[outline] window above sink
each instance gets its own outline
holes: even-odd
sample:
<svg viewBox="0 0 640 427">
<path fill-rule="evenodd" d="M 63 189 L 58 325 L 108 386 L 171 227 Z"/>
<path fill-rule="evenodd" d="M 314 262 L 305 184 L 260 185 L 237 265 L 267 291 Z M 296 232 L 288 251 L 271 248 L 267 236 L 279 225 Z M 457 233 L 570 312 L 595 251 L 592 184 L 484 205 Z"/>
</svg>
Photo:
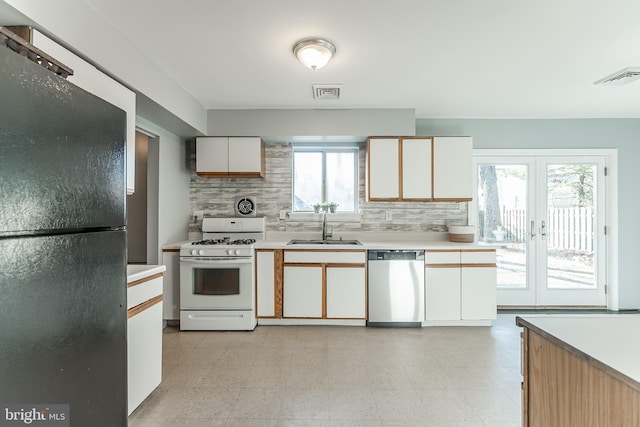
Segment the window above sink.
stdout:
<svg viewBox="0 0 640 427">
<path fill-rule="evenodd" d="M 292 163 L 293 197 L 292 204 L 294 213 L 314 212 L 313 204 L 334 202 L 338 205 L 336 211 L 340 213 L 356 213 L 358 209 L 358 203 L 359 149 L 357 145 L 294 145 L 292 153 Z"/>
</svg>

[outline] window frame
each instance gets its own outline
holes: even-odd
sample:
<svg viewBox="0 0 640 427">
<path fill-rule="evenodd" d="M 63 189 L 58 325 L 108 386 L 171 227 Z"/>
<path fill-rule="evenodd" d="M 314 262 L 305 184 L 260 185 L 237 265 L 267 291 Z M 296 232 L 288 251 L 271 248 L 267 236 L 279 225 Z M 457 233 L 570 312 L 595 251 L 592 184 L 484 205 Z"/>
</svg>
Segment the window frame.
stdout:
<svg viewBox="0 0 640 427">
<path fill-rule="evenodd" d="M 295 154 L 300 152 L 313 153 L 321 153 L 322 157 L 321 164 L 322 177 L 321 188 L 321 203 L 327 202 L 327 181 L 326 158 L 329 153 L 353 153 L 354 171 L 353 178 L 354 198 L 353 203 L 354 209 L 347 211 L 339 211 L 339 213 L 348 214 L 355 214 L 359 212 L 359 155 L 360 148 L 358 144 L 341 143 L 339 144 L 304 144 L 298 143 L 292 144 L 291 163 L 291 199 L 292 213 L 297 214 L 314 213 L 313 209 L 309 210 L 295 210 Z"/>
</svg>

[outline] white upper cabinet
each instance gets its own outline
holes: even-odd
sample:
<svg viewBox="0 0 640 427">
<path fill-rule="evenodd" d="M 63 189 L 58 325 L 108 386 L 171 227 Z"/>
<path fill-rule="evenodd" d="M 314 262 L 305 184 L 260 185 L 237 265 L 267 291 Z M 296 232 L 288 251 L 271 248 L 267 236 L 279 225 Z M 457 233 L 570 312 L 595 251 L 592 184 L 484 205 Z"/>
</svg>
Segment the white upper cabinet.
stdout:
<svg viewBox="0 0 640 427">
<path fill-rule="evenodd" d="M 472 137 L 405 137 L 387 138 L 375 137 L 368 140 L 368 187 L 367 200 L 372 201 L 470 201 L 472 197 Z"/>
<path fill-rule="evenodd" d="M 229 173 L 252 174 L 257 173 L 263 176 L 264 174 L 263 160 L 264 144 L 260 137 L 229 137 Z"/>
<path fill-rule="evenodd" d="M 198 174 L 214 174 L 216 173 L 226 175 L 228 174 L 228 150 L 229 145 L 227 137 L 202 137 L 196 139 L 196 170 Z"/>
<path fill-rule="evenodd" d="M 196 141 L 196 171 L 198 175 L 207 176 L 231 176 L 264 177 L 264 143 L 260 137 L 198 137 Z"/>
<path fill-rule="evenodd" d="M 411 199 L 424 201 L 432 198 L 432 138 L 401 138 L 402 158 L 402 199 L 406 201 Z"/>
<path fill-rule="evenodd" d="M 133 194 L 135 190 L 135 132 L 136 110 L 136 97 L 135 93 L 100 71 L 95 67 L 42 34 L 34 30 L 32 44 L 43 51 L 70 67 L 74 70 L 74 74 L 68 77 L 68 81 L 85 90 L 126 111 L 126 180 L 127 194 Z"/>
<path fill-rule="evenodd" d="M 473 192 L 472 185 L 473 180 L 472 153 L 473 144 L 471 137 L 435 137 L 433 141 L 433 149 L 434 163 L 433 180 L 434 184 L 433 195 L 434 200 L 471 201 Z"/>
<path fill-rule="evenodd" d="M 399 200 L 400 196 L 400 156 L 400 145 L 399 138 L 370 138 L 368 142 L 368 199 L 373 201 L 378 200 Z"/>
</svg>

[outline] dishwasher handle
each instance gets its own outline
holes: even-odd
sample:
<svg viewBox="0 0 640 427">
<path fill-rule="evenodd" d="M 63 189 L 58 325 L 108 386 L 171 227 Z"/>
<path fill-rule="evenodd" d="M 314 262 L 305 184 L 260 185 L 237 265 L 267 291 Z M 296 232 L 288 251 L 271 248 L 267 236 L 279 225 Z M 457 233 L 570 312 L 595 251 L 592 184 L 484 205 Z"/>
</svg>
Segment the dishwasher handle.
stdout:
<svg viewBox="0 0 640 427">
<path fill-rule="evenodd" d="M 373 261 L 424 261 L 425 257 L 425 250 L 368 250 L 368 259 L 370 262 Z"/>
</svg>

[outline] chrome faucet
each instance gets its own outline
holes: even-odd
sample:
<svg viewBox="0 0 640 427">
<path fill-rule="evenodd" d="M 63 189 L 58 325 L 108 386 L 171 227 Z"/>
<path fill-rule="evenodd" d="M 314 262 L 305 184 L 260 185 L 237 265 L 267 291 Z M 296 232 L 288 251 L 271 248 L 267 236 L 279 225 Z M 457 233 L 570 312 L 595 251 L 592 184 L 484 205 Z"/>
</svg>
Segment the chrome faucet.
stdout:
<svg viewBox="0 0 640 427">
<path fill-rule="evenodd" d="M 332 233 L 327 231 L 327 211 L 323 212 L 322 234 L 322 240 L 326 240 L 328 237 L 332 237 Z"/>
</svg>

